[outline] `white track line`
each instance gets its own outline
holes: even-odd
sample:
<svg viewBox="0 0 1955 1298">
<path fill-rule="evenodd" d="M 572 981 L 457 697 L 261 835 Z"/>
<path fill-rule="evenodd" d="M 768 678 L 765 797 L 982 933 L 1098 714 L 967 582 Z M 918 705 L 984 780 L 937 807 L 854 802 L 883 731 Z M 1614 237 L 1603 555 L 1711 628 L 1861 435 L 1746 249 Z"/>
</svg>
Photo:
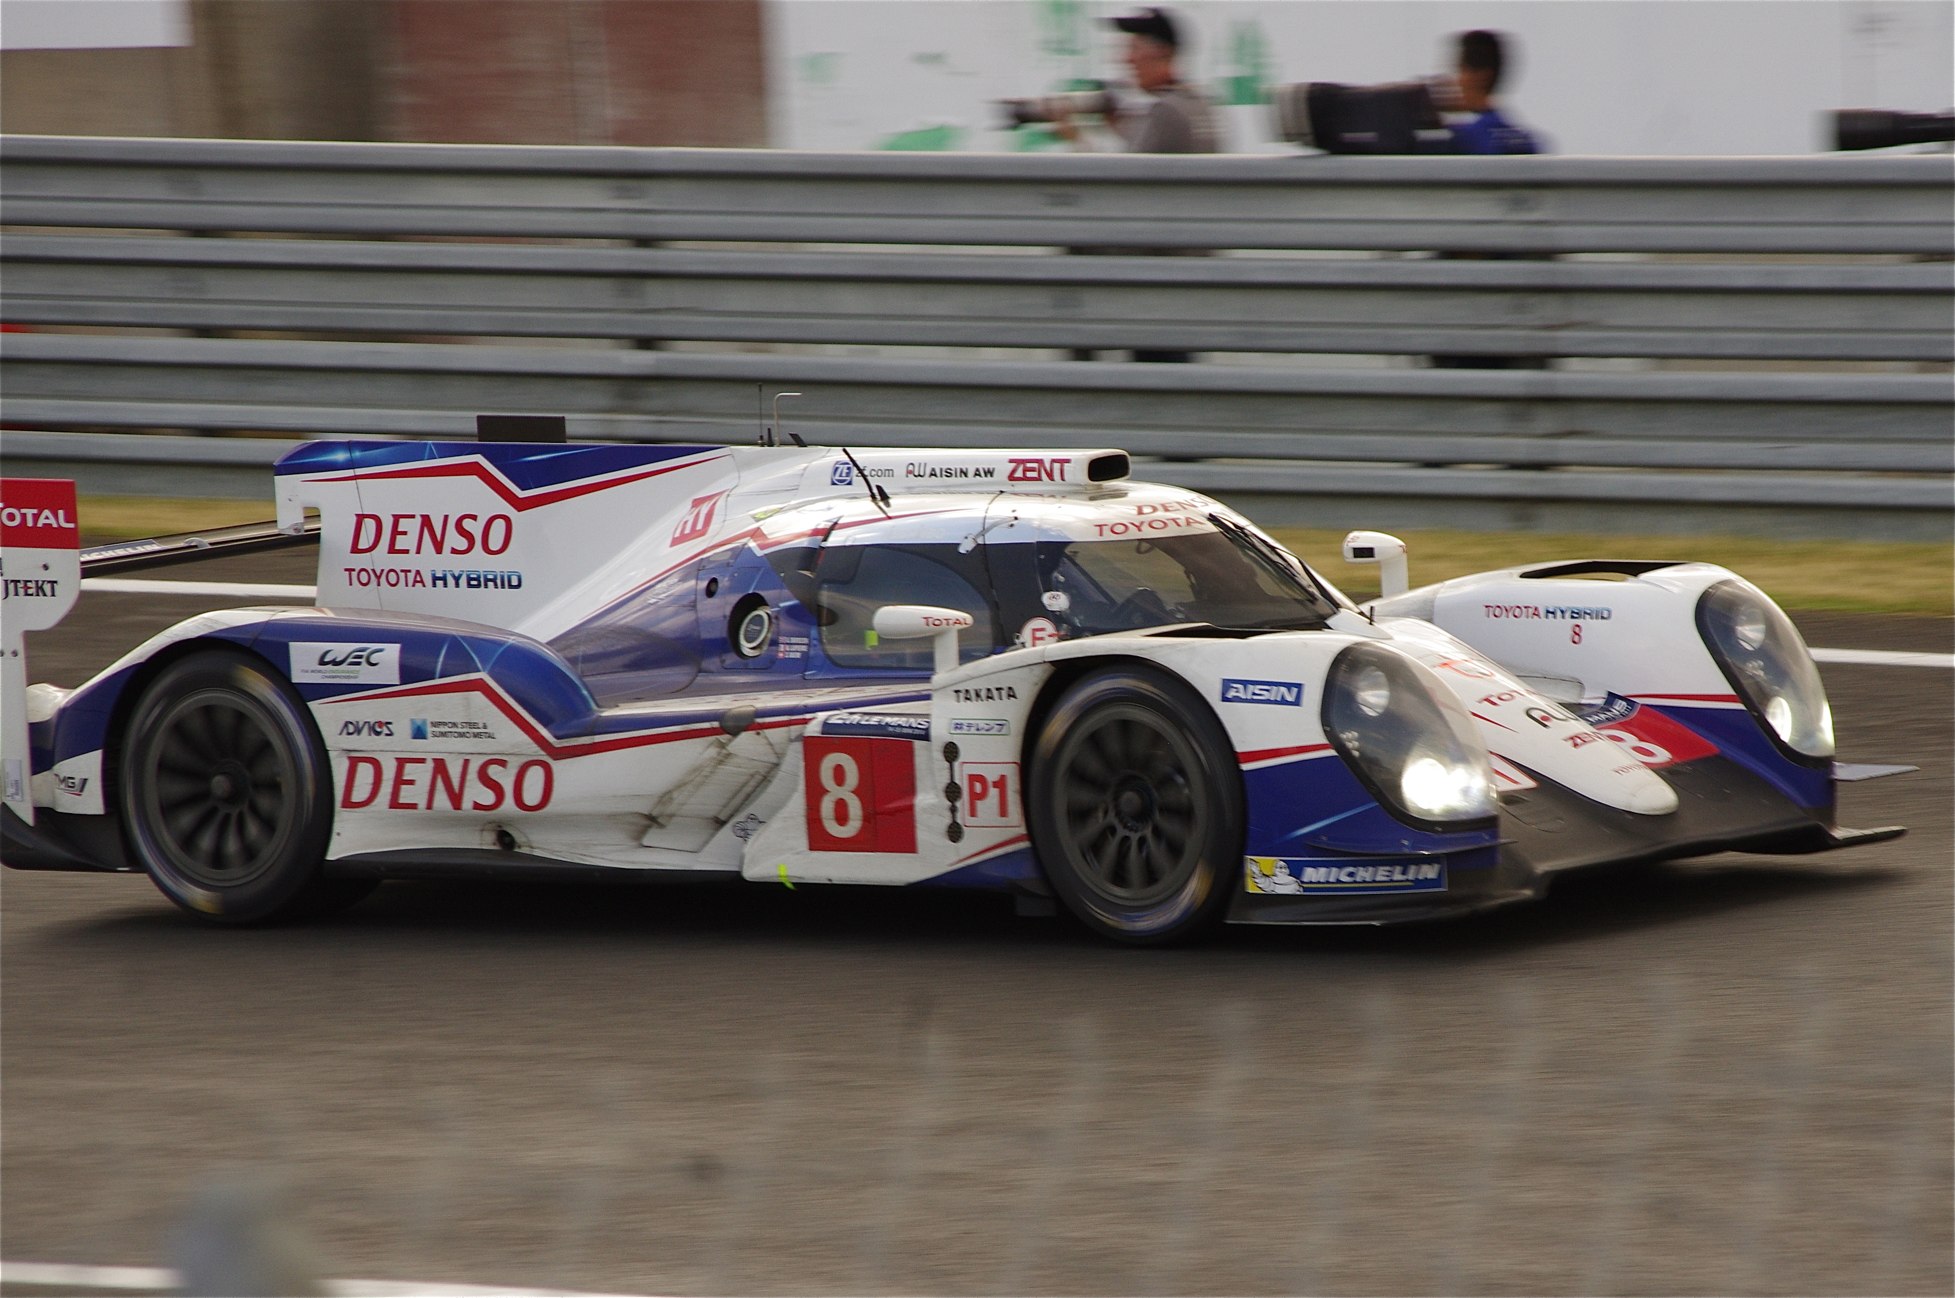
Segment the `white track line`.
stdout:
<svg viewBox="0 0 1955 1298">
<path fill-rule="evenodd" d="M 1811 650 L 1814 660 L 1821 663 L 1837 664 L 1955 669 L 1955 654 L 1924 652 L 1907 652 L 1847 649 L 1816 648 Z"/>
<path fill-rule="evenodd" d="M 194 596 L 224 596 L 311 601 L 316 598 L 316 587 L 307 585 L 102 578 L 89 578 L 82 581 L 82 590 L 110 593 Z M 1815 661 L 1829 664 L 1955 669 L 1955 654 L 1824 648 L 1810 650 Z"/>
<path fill-rule="evenodd" d="M 97 1266 L 0 1261 L 0 1284 L 14 1284 L 26 1287 L 68 1288 L 92 1291 L 155 1293 L 174 1291 L 179 1285 L 178 1273 L 170 1269 L 118 1266 Z M 632 1295 L 595 1294 L 568 1290 L 370 1280 L 325 1280 L 327 1292 L 349 1298 L 386 1298 L 390 1295 L 426 1296 L 430 1298 L 516 1298 L 523 1295 L 538 1298 L 640 1298 Z"/>
</svg>

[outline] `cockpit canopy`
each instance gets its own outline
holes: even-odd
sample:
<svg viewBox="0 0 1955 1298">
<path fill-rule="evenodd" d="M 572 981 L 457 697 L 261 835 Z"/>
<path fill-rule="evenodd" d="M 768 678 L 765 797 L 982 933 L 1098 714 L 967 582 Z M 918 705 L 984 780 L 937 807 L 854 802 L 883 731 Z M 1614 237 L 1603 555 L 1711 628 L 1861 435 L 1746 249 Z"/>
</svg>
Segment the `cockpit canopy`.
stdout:
<svg viewBox="0 0 1955 1298">
<path fill-rule="evenodd" d="M 761 688 L 765 679 L 736 682 L 733 674 L 831 676 L 928 674 L 935 650 L 927 640 L 887 641 L 873 628 L 876 610 L 891 605 L 930 605 L 968 613 L 973 624 L 959 636 L 961 660 L 1088 636 L 1193 623 L 1240 632 L 1319 628 L 1339 607 L 1335 595 L 1300 563 L 1230 512 L 1186 491 L 1135 484 L 1087 498 L 954 495 L 903 498 L 888 512 L 870 500 L 809 502 L 767 516 L 743 557 L 715 560 L 645 588 L 554 641 L 602 701 L 622 701 L 685 689 L 703 672 L 721 673 L 725 688 Z"/>
</svg>

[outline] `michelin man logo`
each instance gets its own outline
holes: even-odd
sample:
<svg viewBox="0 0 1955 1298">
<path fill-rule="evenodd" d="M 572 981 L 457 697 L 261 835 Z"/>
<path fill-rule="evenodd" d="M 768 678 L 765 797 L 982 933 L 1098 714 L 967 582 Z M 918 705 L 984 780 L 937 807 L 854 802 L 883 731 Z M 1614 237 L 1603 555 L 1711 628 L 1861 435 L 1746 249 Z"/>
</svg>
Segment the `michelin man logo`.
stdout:
<svg viewBox="0 0 1955 1298">
<path fill-rule="evenodd" d="M 1288 862 L 1280 858 L 1248 857 L 1245 864 L 1245 878 L 1246 890 L 1251 893 L 1273 895 L 1300 895 L 1302 891 L 1301 883 L 1291 872 Z"/>
</svg>

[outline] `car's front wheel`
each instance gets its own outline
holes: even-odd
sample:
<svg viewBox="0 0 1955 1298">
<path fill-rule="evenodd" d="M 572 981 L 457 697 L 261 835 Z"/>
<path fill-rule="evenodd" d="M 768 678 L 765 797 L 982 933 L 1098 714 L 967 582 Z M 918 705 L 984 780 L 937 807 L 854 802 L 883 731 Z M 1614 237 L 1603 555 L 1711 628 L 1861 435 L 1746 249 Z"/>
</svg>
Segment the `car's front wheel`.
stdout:
<svg viewBox="0 0 1955 1298">
<path fill-rule="evenodd" d="M 1226 734 L 1210 709 L 1182 682 L 1152 670 L 1109 668 L 1094 672 L 1072 685 L 1043 723 L 1032 754 L 1028 799 L 1032 843 L 1049 881 L 1071 911 L 1094 931 L 1123 942 L 1154 945 L 1195 937 L 1223 920 L 1242 867 L 1243 786 Z"/>
<path fill-rule="evenodd" d="M 303 704 L 290 687 L 253 658 L 233 651 L 207 649 L 173 663 L 150 682 L 138 700 L 122 745 L 117 794 L 128 849 L 168 898 L 201 917 L 220 922 L 255 923 L 316 915 L 352 904 L 372 889 L 372 881 L 330 879 L 321 874 L 332 818 L 330 767 L 325 749 Z"/>
</svg>

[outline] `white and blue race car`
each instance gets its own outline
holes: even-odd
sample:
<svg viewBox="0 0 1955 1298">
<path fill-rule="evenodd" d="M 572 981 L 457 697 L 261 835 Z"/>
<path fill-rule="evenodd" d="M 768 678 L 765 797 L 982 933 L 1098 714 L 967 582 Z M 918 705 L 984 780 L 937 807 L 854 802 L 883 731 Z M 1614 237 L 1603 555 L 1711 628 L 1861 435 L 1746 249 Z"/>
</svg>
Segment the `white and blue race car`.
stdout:
<svg viewBox="0 0 1955 1298">
<path fill-rule="evenodd" d="M 1014 891 L 1031 910 L 1061 905 L 1095 931 L 1131 943 L 1183 939 L 1223 922 L 1377 922 L 1459 913 L 1538 896 L 1559 870 L 1724 851 L 1809 852 L 1901 833 L 1836 828 L 1833 724 L 1818 673 L 1794 626 L 1767 596 L 1729 571 L 1702 563 L 1578 562 L 1515 568 L 1406 591 L 1402 545 L 1380 534 L 1353 533 L 1346 557 L 1385 563 L 1385 596 L 1361 608 L 1243 517 L 1197 493 L 1131 481 L 1125 453 L 469 443 L 318 442 L 294 449 L 276 467 L 278 527 L 298 535 L 318 511 L 318 606 L 242 608 L 197 616 L 144 643 L 80 688 L 10 691 L 26 751 L 11 754 L 4 859 L 11 867 L 146 871 L 168 897 L 201 917 L 242 924 L 313 915 L 354 903 L 385 877 L 467 872 L 725 875 L 758 882 L 960 886 Z"/>
</svg>

